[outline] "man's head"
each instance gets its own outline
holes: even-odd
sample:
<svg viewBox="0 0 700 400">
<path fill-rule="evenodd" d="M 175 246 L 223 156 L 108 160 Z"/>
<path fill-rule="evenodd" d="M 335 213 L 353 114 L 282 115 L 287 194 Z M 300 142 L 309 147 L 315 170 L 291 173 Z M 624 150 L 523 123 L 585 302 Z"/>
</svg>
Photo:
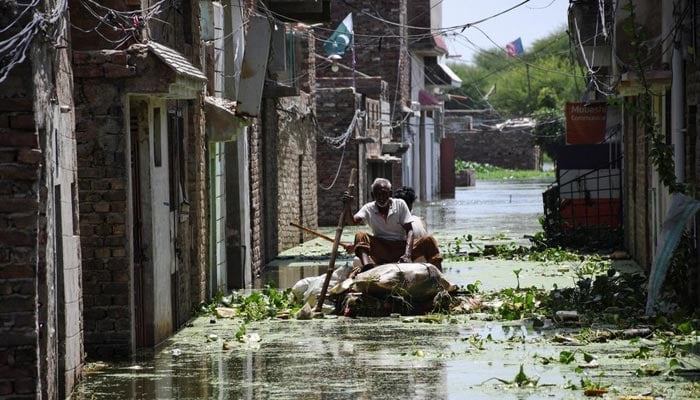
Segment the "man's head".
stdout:
<svg viewBox="0 0 700 400">
<path fill-rule="evenodd" d="M 412 210 L 413 204 L 415 201 L 417 196 L 415 194 L 414 190 L 410 187 L 405 186 L 399 189 L 394 192 L 393 197 L 397 199 L 403 199 L 406 203 L 409 209 Z"/>
<path fill-rule="evenodd" d="M 390 181 L 384 178 L 376 178 L 372 184 L 372 195 L 375 201 L 375 204 L 380 207 L 388 207 L 391 196 L 391 185 Z"/>
</svg>

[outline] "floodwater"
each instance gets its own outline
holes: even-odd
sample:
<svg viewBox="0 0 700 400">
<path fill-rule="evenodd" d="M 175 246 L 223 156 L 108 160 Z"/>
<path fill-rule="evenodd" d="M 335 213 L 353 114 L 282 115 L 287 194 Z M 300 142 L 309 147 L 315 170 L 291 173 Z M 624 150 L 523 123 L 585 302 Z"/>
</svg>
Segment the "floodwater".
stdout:
<svg viewBox="0 0 700 400">
<path fill-rule="evenodd" d="M 691 378 L 670 375 L 644 376 L 634 373 L 643 368 L 668 369 L 669 361 L 653 352 L 644 360 L 626 357 L 642 346 L 661 348 L 661 343 L 643 339 L 641 343 L 630 340 L 591 344 L 584 348 L 553 341 L 556 336 L 570 333 L 564 328 L 535 329 L 527 322 L 494 322 L 484 315 L 446 316 L 440 323 L 415 317 L 363 318 L 330 317 L 307 321 L 278 319 L 246 324 L 245 341 L 236 340 L 236 333 L 244 322 L 236 319 L 198 318 L 155 350 L 141 353 L 127 362 L 89 364 L 86 376 L 73 395 L 75 399 L 442 399 L 587 399 L 580 387 L 584 379 L 609 387 L 609 398 L 637 395 L 668 399 L 697 398 L 700 388 Z M 427 218 L 429 229 L 445 242 L 453 235 L 471 234 L 485 237 L 505 233 L 514 239 L 540 230 L 536 219 L 541 213 L 541 194 L 546 182 L 507 183 L 483 182 L 472 188 L 459 188 L 455 198 L 418 205 L 414 212 Z M 559 266 L 489 260 L 446 263 L 445 274 L 448 280 L 461 284 L 479 279 L 489 288 L 515 287 L 512 270 L 520 267 L 522 286 L 572 285 L 570 277 L 547 273 L 547 269 L 562 270 Z M 283 288 L 296 278 L 318 273 L 313 264 L 325 264 L 330 245 L 325 242 L 307 243 L 302 248 L 289 251 L 270 271 Z M 522 366 L 524 374 L 538 384 L 521 387 L 511 384 Z M 596 357 L 599 367 L 577 370 L 584 363 L 583 352 Z M 563 351 L 578 353 L 573 364 L 557 362 Z M 690 369 L 700 367 L 697 357 L 677 357 Z M 299 256 L 313 248 L 318 256 L 310 263 Z M 342 238 L 349 241 L 353 232 L 347 232 Z"/>
<path fill-rule="evenodd" d="M 475 237 L 505 234 L 515 240 L 522 239 L 523 235 L 531 235 L 542 229 L 537 219 L 543 215 L 542 194 L 552 180 L 529 180 L 527 181 L 477 181 L 475 187 L 457 187 L 454 199 L 443 199 L 438 201 L 417 203 L 413 211 L 417 215 L 424 217 L 431 232 L 438 237 L 458 236 L 467 233 L 471 234 Z"/>
</svg>

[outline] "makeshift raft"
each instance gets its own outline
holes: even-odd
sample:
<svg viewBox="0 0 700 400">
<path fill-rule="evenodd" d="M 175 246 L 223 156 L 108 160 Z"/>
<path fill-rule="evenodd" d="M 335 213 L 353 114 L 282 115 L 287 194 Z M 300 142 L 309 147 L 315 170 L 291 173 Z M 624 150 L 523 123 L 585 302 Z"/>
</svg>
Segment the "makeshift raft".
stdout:
<svg viewBox="0 0 700 400">
<path fill-rule="evenodd" d="M 453 296 L 458 288 L 448 282 L 434 265 L 427 263 L 399 263 L 380 265 L 370 270 L 358 274 L 353 278 L 348 278 L 352 269 L 349 264 L 335 270 L 331 278 L 328 306 L 323 311 L 348 316 L 387 316 L 393 313 L 408 315 L 422 314 L 433 311 L 446 310 L 453 304 Z M 295 298 L 314 307 L 326 274 L 320 276 L 302 279 L 292 288 Z"/>
</svg>

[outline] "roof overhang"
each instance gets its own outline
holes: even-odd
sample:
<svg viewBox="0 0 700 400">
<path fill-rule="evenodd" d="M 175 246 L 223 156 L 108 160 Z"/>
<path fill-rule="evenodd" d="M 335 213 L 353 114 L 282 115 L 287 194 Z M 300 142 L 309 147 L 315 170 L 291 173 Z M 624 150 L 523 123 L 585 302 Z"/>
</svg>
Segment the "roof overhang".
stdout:
<svg viewBox="0 0 700 400">
<path fill-rule="evenodd" d="M 275 14 L 276 17 L 283 21 L 287 22 L 320 23 L 331 23 L 331 0 L 262 0 L 268 10 Z"/>
<path fill-rule="evenodd" d="M 193 98 L 204 89 L 207 78 L 205 74 L 191 63 L 181 54 L 175 50 L 156 42 L 150 41 L 148 46 L 152 53 L 156 55 L 162 62 L 171 68 L 176 72 L 176 80 L 170 84 L 170 95 L 176 98 Z"/>
<path fill-rule="evenodd" d="M 205 90 L 207 78 L 204 73 L 177 51 L 161 44 L 152 41 L 145 44 L 136 44 L 131 46 L 128 51 L 132 55 L 138 74 L 138 78 L 130 81 L 127 85 L 130 93 L 140 93 L 174 99 L 194 99 Z"/>
<path fill-rule="evenodd" d="M 445 64 L 434 59 L 432 60 L 426 58 L 425 69 L 425 76 L 426 74 L 425 83 L 426 87 L 436 87 L 444 89 L 455 88 L 461 87 L 462 81 L 457 74 L 453 71 Z"/>
<path fill-rule="evenodd" d="M 636 72 L 627 72 L 622 74 L 618 86 L 619 93 L 624 96 L 633 96 L 641 94 L 646 90 L 649 90 L 644 85 L 648 85 L 651 90 L 661 92 L 669 88 L 672 82 L 672 72 L 667 70 L 653 70 L 644 72 L 644 80 Z"/>
<path fill-rule="evenodd" d="M 447 46 L 441 36 L 437 35 L 433 35 L 419 40 L 410 45 L 410 49 L 414 54 L 422 56 L 434 56 L 432 57 L 442 56 L 448 54 L 448 50 Z"/>
<path fill-rule="evenodd" d="M 233 141 L 243 130 L 249 123 L 245 118 L 235 115 L 235 102 L 226 99 L 209 96 L 204 97 L 204 109 L 206 116 L 206 123 L 207 139 L 212 142 L 220 142 Z"/>
</svg>

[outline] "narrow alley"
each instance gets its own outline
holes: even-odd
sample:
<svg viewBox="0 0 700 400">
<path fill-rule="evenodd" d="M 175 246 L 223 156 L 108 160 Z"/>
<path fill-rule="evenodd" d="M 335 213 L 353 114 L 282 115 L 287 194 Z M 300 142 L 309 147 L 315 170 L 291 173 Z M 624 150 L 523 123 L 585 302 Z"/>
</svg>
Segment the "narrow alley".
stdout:
<svg viewBox="0 0 700 400">
<path fill-rule="evenodd" d="M 700 399 L 700 123 L 699 0 L 0 0 L 0 400 L 179 399 L 522 399 L 599 397 L 620 400 Z"/>
<path fill-rule="evenodd" d="M 634 337 L 595 341 L 594 336 L 615 330 L 614 324 L 597 326 L 575 321 L 563 323 L 547 320 L 543 326 L 533 326 L 533 317 L 511 321 L 494 320 L 493 310 L 463 314 L 437 314 L 380 318 L 350 318 L 328 315 L 323 319 L 303 320 L 275 318 L 249 323 L 243 318 L 218 318 L 209 314 L 201 316 L 153 351 L 143 352 L 129 362 L 89 364 L 87 376 L 74 395 L 75 400 L 124 398 L 143 399 L 199 399 L 203 398 L 270 399 L 586 399 L 584 387 L 605 388 L 605 398 L 626 399 L 696 399 L 700 389 L 694 382 L 700 361 L 695 347 L 682 357 L 679 349 L 696 341 L 693 337 L 641 339 Z M 486 181 L 469 188 L 458 188 L 455 198 L 416 205 L 415 214 L 424 215 L 444 250 L 458 237 L 472 233 L 475 244 L 519 242 L 539 230 L 541 195 L 549 181 Z M 455 260 L 445 263 L 445 275 L 449 281 L 464 286 L 480 281 L 482 294 L 514 287 L 564 288 L 574 286 L 581 261 L 543 262 L 478 258 L 472 261 Z M 278 281 L 281 289 L 291 287 L 298 279 L 318 273 L 328 261 L 331 243 L 316 238 L 282 254 L 267 279 Z M 690 375 L 671 374 L 670 359 L 682 363 Z M 636 264 L 622 261 L 616 267 L 623 271 L 638 272 Z M 672 346 L 678 349 L 678 356 L 663 355 Z M 342 240 L 351 240 L 353 230 L 345 230 Z M 345 255 L 337 263 L 351 262 Z M 643 357 L 634 355 L 648 348 Z"/>
</svg>

